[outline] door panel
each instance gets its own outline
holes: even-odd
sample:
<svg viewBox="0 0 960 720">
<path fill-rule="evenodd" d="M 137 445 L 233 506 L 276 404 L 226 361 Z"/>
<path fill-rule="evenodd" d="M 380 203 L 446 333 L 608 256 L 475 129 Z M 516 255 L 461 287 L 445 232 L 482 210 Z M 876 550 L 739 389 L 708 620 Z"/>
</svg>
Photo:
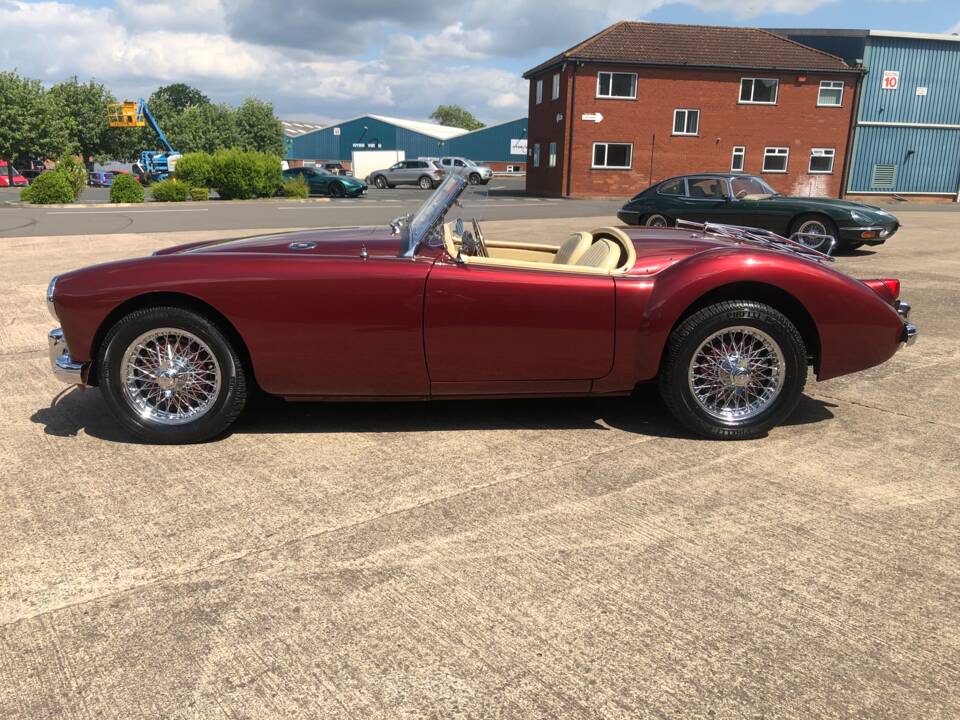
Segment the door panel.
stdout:
<svg viewBox="0 0 960 720">
<path fill-rule="evenodd" d="M 425 305 L 424 330 L 428 370 L 432 383 L 469 383 L 472 388 L 487 382 L 491 392 L 500 392 L 504 382 L 527 381 L 589 380 L 605 376 L 612 366 L 614 353 L 615 308 L 613 279 L 607 276 L 576 275 L 568 273 L 438 262 L 428 278 Z M 442 386 L 445 391 L 454 392 L 452 387 Z"/>
</svg>

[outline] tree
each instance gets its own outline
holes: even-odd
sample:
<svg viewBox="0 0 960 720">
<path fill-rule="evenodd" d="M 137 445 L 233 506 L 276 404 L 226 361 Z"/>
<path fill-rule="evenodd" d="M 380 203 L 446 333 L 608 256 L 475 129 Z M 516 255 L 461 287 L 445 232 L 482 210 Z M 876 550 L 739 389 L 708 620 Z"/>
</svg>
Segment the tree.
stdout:
<svg viewBox="0 0 960 720">
<path fill-rule="evenodd" d="M 474 115 L 465 109 L 458 105 L 453 104 L 451 105 L 439 105 L 435 111 L 430 115 L 431 119 L 435 120 L 442 125 L 461 128 L 470 131 L 485 127 L 485 124 L 476 119 Z"/>
<path fill-rule="evenodd" d="M 25 78 L 12 71 L 2 71 L 0 75 L 0 158 L 7 160 L 8 178 L 12 186 L 13 162 L 17 160 L 58 156 L 72 149 L 62 107 L 55 97 L 46 92 L 39 81 Z"/>
<path fill-rule="evenodd" d="M 108 104 L 114 101 L 114 97 L 106 87 L 92 80 L 82 84 L 75 76 L 53 86 L 49 91 L 51 98 L 60 107 L 73 151 L 79 152 L 85 162 L 90 158 L 103 159 L 111 154 L 109 130 L 107 115 Z"/>
<path fill-rule="evenodd" d="M 285 152 L 283 127 L 279 119 L 274 115 L 273 107 L 270 103 L 248 97 L 237 109 L 235 114 L 236 126 L 239 137 L 240 145 L 243 149 L 261 152 L 283 157 Z"/>
<path fill-rule="evenodd" d="M 183 83 L 176 83 L 166 86 L 162 86 L 149 96 L 148 102 L 152 112 L 156 113 L 153 109 L 154 105 L 178 114 L 185 112 L 188 108 L 210 104 L 210 99 L 199 90 Z"/>
<path fill-rule="evenodd" d="M 173 146 L 181 153 L 194 152 L 203 152 L 212 153 L 222 149 L 240 146 L 240 138 L 238 134 L 235 119 L 235 112 L 226 104 L 209 104 L 189 107 L 185 112 L 170 119 L 167 127 L 163 128 Z"/>
</svg>

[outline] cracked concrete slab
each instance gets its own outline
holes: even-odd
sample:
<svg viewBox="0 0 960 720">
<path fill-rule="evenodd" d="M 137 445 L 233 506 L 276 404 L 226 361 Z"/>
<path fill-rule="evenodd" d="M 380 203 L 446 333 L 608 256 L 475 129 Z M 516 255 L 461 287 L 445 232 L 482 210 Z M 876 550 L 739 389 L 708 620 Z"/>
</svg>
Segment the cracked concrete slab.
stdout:
<svg viewBox="0 0 960 720">
<path fill-rule="evenodd" d="M 910 224 L 885 247 L 840 259 L 839 266 L 857 276 L 900 276 L 922 333 L 917 343 L 877 369 L 820 384 L 812 378 L 796 415 L 761 441 L 730 444 L 691 439 L 674 424 L 651 388 L 625 399 L 409 404 L 255 404 L 227 438 L 197 447 L 154 447 L 130 442 L 113 424 L 97 391 L 64 390 L 49 375 L 43 342 L 50 324 L 41 297 L 50 274 L 81 264 L 148 252 L 160 246 L 238 232 L 2 239 L 0 247 L 0 718 L 483 718 L 794 717 L 951 718 L 960 715 L 960 478 L 955 397 L 960 390 L 958 221 L 949 213 L 910 213 Z M 487 232 L 543 238 L 609 223 L 609 218 L 491 223 Z"/>
</svg>

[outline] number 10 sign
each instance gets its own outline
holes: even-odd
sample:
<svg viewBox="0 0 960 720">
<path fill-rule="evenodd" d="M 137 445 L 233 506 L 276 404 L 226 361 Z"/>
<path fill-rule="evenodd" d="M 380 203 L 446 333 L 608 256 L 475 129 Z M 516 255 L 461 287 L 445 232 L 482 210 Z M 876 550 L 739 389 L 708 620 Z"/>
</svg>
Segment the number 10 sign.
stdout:
<svg viewBox="0 0 960 720">
<path fill-rule="evenodd" d="M 886 90 L 895 90 L 898 88 L 900 75 L 899 71 L 893 70 L 884 70 L 882 76 L 881 89 Z"/>
</svg>

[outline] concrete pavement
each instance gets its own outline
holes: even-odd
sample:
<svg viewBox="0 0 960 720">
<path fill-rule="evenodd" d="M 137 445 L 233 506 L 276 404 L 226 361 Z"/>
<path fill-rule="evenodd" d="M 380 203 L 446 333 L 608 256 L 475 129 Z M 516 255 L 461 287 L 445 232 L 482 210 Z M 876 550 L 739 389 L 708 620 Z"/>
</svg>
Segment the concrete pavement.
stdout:
<svg viewBox="0 0 960 720">
<path fill-rule="evenodd" d="M 960 251 L 955 215 L 918 212 L 886 247 L 839 259 L 840 267 L 861 277 L 900 276 L 922 333 L 917 343 L 879 368 L 820 384 L 812 382 L 791 421 L 760 441 L 733 444 L 703 441 L 683 435 L 649 389 L 630 399 L 407 404 L 256 404 L 227 438 L 197 447 L 154 447 L 129 442 L 107 416 L 98 391 L 65 391 L 50 375 L 43 342 L 51 321 L 41 298 L 49 276 L 64 269 L 227 232 L 7 238 L 0 248 L 0 718 L 565 718 L 954 718 L 960 715 L 960 485 L 958 432 Z M 488 235 L 552 237 L 610 220 L 591 219 L 489 223 Z"/>
</svg>

